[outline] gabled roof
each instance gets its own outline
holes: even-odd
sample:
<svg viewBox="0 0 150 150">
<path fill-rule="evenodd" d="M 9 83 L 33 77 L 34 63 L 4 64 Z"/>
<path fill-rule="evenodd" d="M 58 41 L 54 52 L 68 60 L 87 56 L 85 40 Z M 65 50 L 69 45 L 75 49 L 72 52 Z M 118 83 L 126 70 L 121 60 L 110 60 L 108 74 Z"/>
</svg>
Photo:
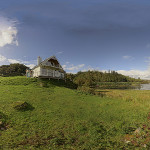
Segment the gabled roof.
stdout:
<svg viewBox="0 0 150 150">
<path fill-rule="evenodd" d="M 53 59 L 53 60 L 57 60 L 59 64 L 62 69 L 63 71 L 63 69 L 59 62 L 55 56 L 52 56 L 48 58 L 43 61 L 38 65 L 36 65 L 36 66 L 32 68 L 32 70 L 42 65 L 45 65 L 43 64 L 50 60 Z"/>
<path fill-rule="evenodd" d="M 56 57 L 54 56 L 52 56 L 48 58 L 41 62 L 41 63 L 38 65 L 43 64 L 49 60 L 52 59 L 57 60 L 59 64 L 60 64 Z"/>
</svg>

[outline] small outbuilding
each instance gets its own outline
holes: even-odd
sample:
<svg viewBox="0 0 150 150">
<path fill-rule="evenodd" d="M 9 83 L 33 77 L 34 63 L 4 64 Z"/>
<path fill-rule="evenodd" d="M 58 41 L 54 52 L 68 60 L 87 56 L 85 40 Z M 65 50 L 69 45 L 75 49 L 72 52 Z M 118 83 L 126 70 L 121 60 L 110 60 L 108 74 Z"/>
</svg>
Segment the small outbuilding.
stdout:
<svg viewBox="0 0 150 150">
<path fill-rule="evenodd" d="M 40 56 L 39 56 L 37 60 L 37 65 L 31 69 L 27 69 L 26 72 L 26 76 L 28 77 L 32 77 L 47 78 L 63 79 L 65 79 L 65 72 L 59 62 L 55 56 L 52 56 L 48 58 L 43 61 L 42 60 Z"/>
</svg>

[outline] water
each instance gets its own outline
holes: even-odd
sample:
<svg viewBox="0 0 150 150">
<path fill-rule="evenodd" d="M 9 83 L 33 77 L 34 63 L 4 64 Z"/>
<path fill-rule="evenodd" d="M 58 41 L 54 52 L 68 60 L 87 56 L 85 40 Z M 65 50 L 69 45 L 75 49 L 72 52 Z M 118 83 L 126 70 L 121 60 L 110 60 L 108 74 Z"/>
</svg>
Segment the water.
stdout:
<svg viewBox="0 0 150 150">
<path fill-rule="evenodd" d="M 140 90 L 150 90 L 150 84 L 141 84 L 141 87 L 137 88 Z"/>
</svg>

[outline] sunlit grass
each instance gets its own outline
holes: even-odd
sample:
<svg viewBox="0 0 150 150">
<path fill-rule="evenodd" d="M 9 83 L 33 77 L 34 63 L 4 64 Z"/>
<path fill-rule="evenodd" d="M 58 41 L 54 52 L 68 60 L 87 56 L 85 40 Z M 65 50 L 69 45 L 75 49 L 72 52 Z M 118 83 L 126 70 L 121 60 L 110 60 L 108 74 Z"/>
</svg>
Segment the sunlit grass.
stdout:
<svg viewBox="0 0 150 150">
<path fill-rule="evenodd" d="M 40 82 L 35 79 L 27 79 L 24 77 L 10 77 L 6 78 L 0 78 L 0 112 L 5 115 L 5 121 L 7 125 L 7 130 L 0 130 L 0 145 L 1 149 L 73 149 L 120 149 L 124 147 L 128 147 L 122 140 L 126 134 L 133 134 L 131 129 L 135 129 L 147 121 L 147 117 L 150 105 L 150 91 L 111 90 L 100 91 L 106 95 L 102 98 L 102 97 L 83 94 L 75 90 L 72 90 L 68 88 L 57 86 L 48 81 L 48 86 L 44 87 L 40 87 Z M 28 102 L 34 109 L 25 111 L 18 111 L 13 108 L 13 104 L 18 101 Z"/>
</svg>

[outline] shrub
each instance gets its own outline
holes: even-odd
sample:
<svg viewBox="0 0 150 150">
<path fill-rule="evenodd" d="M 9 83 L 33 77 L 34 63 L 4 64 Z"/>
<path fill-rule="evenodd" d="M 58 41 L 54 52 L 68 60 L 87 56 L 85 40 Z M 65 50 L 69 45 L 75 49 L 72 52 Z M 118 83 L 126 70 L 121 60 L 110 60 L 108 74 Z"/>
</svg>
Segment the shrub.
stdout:
<svg viewBox="0 0 150 150">
<path fill-rule="evenodd" d="M 78 87 L 78 90 L 82 92 L 91 94 L 95 95 L 95 90 L 92 88 L 84 86 L 80 87 Z"/>
<path fill-rule="evenodd" d="M 47 83 L 45 82 L 40 82 L 40 87 L 48 87 Z"/>
</svg>

